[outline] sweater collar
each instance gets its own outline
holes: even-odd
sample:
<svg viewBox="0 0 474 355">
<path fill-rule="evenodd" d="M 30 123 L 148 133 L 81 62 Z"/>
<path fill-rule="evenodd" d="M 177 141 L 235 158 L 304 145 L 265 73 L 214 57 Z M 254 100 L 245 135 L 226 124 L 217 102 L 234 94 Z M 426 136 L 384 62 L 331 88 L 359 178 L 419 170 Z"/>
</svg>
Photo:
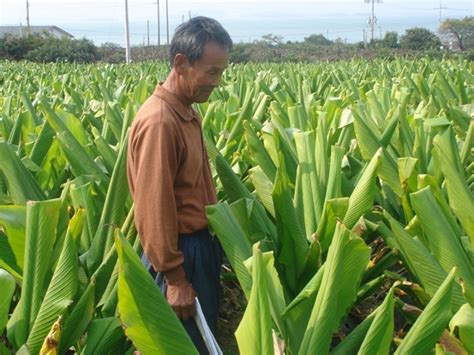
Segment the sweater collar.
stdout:
<svg viewBox="0 0 474 355">
<path fill-rule="evenodd" d="M 154 94 L 162 99 L 168 103 L 173 109 L 182 119 L 186 121 L 190 121 L 194 118 L 197 118 L 198 116 L 197 112 L 191 107 L 191 110 L 183 105 L 183 103 L 179 100 L 177 96 L 165 89 L 162 85 L 162 83 L 159 83 L 156 88 Z"/>
</svg>

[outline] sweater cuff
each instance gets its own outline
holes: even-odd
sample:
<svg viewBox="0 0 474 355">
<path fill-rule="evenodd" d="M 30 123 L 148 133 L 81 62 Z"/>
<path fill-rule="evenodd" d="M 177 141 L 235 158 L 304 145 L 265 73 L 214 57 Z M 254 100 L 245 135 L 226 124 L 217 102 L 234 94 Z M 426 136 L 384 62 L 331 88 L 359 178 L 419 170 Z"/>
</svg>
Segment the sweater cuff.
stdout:
<svg viewBox="0 0 474 355">
<path fill-rule="evenodd" d="M 167 283 L 171 285 L 176 285 L 181 283 L 181 282 L 186 280 L 186 278 L 184 270 L 182 266 L 181 265 L 177 267 L 163 272 L 165 276 Z"/>
</svg>

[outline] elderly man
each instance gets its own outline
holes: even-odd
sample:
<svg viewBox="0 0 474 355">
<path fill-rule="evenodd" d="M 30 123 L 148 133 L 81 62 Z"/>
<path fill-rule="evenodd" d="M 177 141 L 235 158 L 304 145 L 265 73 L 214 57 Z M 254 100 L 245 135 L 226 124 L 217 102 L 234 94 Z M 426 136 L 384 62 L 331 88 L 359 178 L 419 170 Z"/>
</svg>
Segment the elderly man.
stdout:
<svg viewBox="0 0 474 355">
<path fill-rule="evenodd" d="M 209 234 L 205 206 L 216 203 L 216 196 L 203 139 L 199 114 L 192 108 L 192 104 L 206 102 L 213 90 L 218 86 L 222 74 L 228 65 L 229 51 L 232 46 L 231 38 L 224 28 L 215 20 L 204 17 L 195 17 L 178 27 L 171 42 L 170 51 L 171 71 L 165 81 L 157 86 L 154 92 L 141 107 L 132 125 L 129 138 L 128 165 L 128 180 L 135 204 L 135 221 L 144 251 L 142 259 L 165 294 L 169 303 L 176 313 L 199 351 L 203 354 L 207 351 L 193 318 L 195 311 L 194 299 L 197 294 L 210 329 L 216 333 L 220 285 L 221 249 L 218 241 Z"/>
</svg>

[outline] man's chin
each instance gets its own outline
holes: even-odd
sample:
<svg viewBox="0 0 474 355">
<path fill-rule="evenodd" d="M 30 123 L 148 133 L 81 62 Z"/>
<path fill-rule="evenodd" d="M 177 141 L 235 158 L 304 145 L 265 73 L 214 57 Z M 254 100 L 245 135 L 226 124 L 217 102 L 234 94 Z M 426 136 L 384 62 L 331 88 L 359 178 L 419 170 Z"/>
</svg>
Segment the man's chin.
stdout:
<svg viewBox="0 0 474 355">
<path fill-rule="evenodd" d="M 207 101 L 208 101 L 208 100 L 210 96 L 210 94 L 206 95 L 202 95 L 198 97 L 194 100 L 197 103 L 203 103 Z"/>
</svg>

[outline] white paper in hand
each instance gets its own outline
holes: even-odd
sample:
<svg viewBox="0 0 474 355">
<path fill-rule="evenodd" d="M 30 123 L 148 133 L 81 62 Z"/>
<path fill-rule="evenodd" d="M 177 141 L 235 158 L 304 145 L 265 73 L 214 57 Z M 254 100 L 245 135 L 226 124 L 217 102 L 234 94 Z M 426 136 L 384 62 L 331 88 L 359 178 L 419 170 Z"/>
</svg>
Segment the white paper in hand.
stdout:
<svg viewBox="0 0 474 355">
<path fill-rule="evenodd" d="M 196 310 L 196 314 L 194 317 L 195 321 L 210 354 L 211 355 L 222 355 L 223 353 L 218 344 L 214 336 L 207 323 L 203 313 L 199 302 L 197 297 L 195 298 Z"/>
</svg>

